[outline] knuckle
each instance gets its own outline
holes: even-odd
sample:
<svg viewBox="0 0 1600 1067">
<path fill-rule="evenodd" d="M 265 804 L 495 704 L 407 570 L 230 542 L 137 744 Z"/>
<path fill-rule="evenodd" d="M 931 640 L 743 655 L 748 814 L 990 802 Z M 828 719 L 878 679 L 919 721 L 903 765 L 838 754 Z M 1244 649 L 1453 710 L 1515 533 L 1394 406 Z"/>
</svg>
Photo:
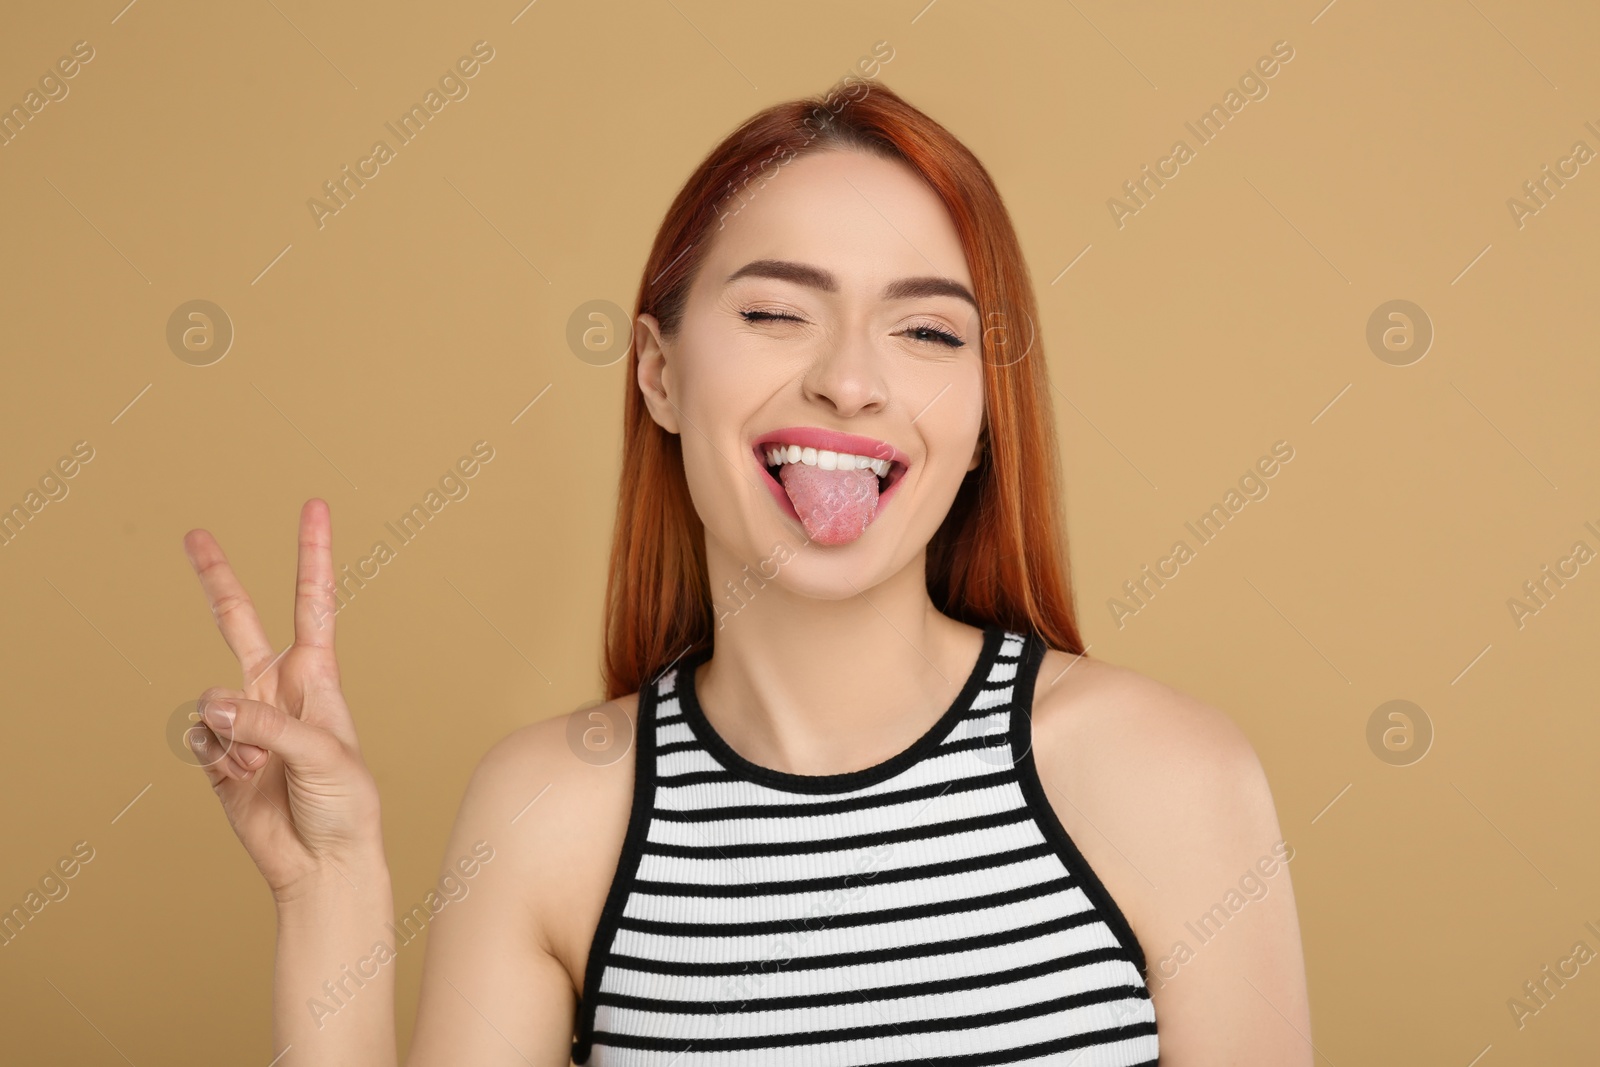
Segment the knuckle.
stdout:
<svg viewBox="0 0 1600 1067">
<path fill-rule="evenodd" d="M 297 591 L 303 595 L 312 595 L 332 598 L 336 588 L 334 581 L 331 577 L 321 579 L 310 577 L 297 578 L 296 587 Z"/>
<path fill-rule="evenodd" d="M 247 610 L 253 608 L 253 603 L 248 595 L 241 591 L 220 594 L 213 604 L 213 613 L 215 618 L 220 621 L 229 615 L 240 610 Z"/>
<path fill-rule="evenodd" d="M 269 706 L 253 704 L 240 705 L 238 712 L 239 720 L 257 740 L 252 742 L 259 747 L 273 749 L 286 731 L 282 713 Z"/>
</svg>

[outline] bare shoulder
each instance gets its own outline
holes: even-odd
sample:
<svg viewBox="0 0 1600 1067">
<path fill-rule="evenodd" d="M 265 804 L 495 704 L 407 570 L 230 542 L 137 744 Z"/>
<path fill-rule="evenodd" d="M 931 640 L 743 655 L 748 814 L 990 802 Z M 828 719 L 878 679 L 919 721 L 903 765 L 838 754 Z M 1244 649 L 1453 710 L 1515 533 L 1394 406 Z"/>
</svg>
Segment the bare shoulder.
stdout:
<svg viewBox="0 0 1600 1067">
<path fill-rule="evenodd" d="M 1260 856 L 1270 856 L 1282 837 L 1269 783 L 1256 751 L 1243 730 L 1225 712 L 1131 668 L 1051 650 L 1041 664 L 1034 693 L 1033 730 L 1035 764 L 1053 810 L 1151 949 L 1168 943 L 1163 938 L 1206 893 L 1219 894 Z"/>
<path fill-rule="evenodd" d="M 1037 742 L 1063 760 L 1092 756 L 1093 763 L 1114 763 L 1117 777 L 1141 789 L 1186 792 L 1235 785 L 1243 773 L 1253 777 L 1261 771 L 1258 757 L 1243 730 L 1223 711 L 1135 670 L 1100 660 L 1050 649 L 1039 668 L 1034 696 L 1034 732 Z"/>
<path fill-rule="evenodd" d="M 1163 1057 L 1309 1064 L 1301 1037 L 1310 1027 L 1302 947 L 1289 868 L 1295 848 L 1283 837 L 1266 773 L 1245 732 L 1223 711 L 1132 669 L 1052 650 L 1040 665 L 1033 702 L 1034 763 L 1053 811 L 1132 928 L 1147 962 L 1147 979 L 1161 1024 Z"/>
<path fill-rule="evenodd" d="M 620 851 L 630 810 L 635 700 L 630 697 L 521 727 L 491 747 L 474 769 L 456 816 L 436 894 L 410 911 L 397 913 L 401 929 L 427 928 L 428 939 L 410 1063 L 504 1063 L 508 1046 L 528 1063 L 567 1063 L 588 951 Z"/>
<path fill-rule="evenodd" d="M 632 804 L 638 699 L 637 693 L 596 705 L 591 705 L 518 728 L 491 747 L 475 768 L 462 803 L 462 817 L 496 829 L 496 836 L 507 844 L 502 851 L 525 892 L 531 926 L 545 949 L 562 962 L 580 990 L 589 945 L 621 851 Z"/>
</svg>

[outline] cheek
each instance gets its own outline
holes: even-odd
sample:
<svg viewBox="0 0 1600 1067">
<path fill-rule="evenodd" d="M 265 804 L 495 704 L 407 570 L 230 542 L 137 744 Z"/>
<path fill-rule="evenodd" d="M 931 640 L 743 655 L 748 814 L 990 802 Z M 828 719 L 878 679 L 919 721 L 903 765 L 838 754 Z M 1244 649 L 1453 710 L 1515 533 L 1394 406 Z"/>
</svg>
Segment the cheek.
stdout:
<svg viewBox="0 0 1600 1067">
<path fill-rule="evenodd" d="M 695 447 L 711 454 L 703 458 L 722 469 L 708 473 L 707 480 L 742 476 L 747 437 L 774 399 L 792 387 L 804 370 L 793 353 L 783 353 L 723 336 L 711 336 L 685 347 L 679 358 L 679 373 L 676 380 L 678 406 L 687 423 L 681 427 L 686 457 L 690 458 L 691 438 L 697 439 Z"/>
<path fill-rule="evenodd" d="M 679 356 L 675 388 L 686 477 L 697 511 L 709 521 L 723 510 L 735 506 L 727 491 L 731 483 L 750 482 L 754 488 L 762 488 L 753 478 L 754 462 L 748 459 L 745 438 L 762 405 L 788 380 L 782 367 L 769 360 L 760 360 L 724 339 L 700 339 L 685 345 Z"/>
<path fill-rule="evenodd" d="M 980 434 L 983 422 L 984 400 L 981 368 L 961 368 L 958 374 L 927 382 L 918 392 L 927 395 L 914 397 L 913 412 L 922 411 L 916 419 L 916 428 L 928 447 L 930 460 L 957 482 L 964 476 Z"/>
</svg>

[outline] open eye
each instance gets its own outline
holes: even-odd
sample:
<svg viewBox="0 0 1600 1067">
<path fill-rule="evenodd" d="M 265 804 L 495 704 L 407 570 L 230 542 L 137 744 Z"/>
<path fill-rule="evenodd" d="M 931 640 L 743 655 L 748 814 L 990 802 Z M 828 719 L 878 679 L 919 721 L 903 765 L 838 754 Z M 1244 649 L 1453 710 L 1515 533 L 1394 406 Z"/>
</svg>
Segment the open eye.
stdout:
<svg viewBox="0 0 1600 1067">
<path fill-rule="evenodd" d="M 960 348 L 965 346 L 965 342 L 961 338 L 934 324 L 918 324 L 901 331 L 902 335 L 910 335 L 915 340 L 941 345 L 951 348 Z"/>
</svg>

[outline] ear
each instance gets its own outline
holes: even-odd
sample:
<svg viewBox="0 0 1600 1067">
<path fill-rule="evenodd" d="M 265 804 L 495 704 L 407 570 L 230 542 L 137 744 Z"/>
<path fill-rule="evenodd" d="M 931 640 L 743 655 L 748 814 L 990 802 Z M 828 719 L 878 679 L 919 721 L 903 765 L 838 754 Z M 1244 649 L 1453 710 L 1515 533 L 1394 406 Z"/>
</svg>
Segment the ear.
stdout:
<svg viewBox="0 0 1600 1067">
<path fill-rule="evenodd" d="M 637 354 L 637 383 L 652 418 L 667 432 L 677 435 L 680 431 L 677 412 L 673 399 L 670 367 L 658 320 L 650 314 L 640 314 L 634 325 L 634 342 Z"/>
</svg>

